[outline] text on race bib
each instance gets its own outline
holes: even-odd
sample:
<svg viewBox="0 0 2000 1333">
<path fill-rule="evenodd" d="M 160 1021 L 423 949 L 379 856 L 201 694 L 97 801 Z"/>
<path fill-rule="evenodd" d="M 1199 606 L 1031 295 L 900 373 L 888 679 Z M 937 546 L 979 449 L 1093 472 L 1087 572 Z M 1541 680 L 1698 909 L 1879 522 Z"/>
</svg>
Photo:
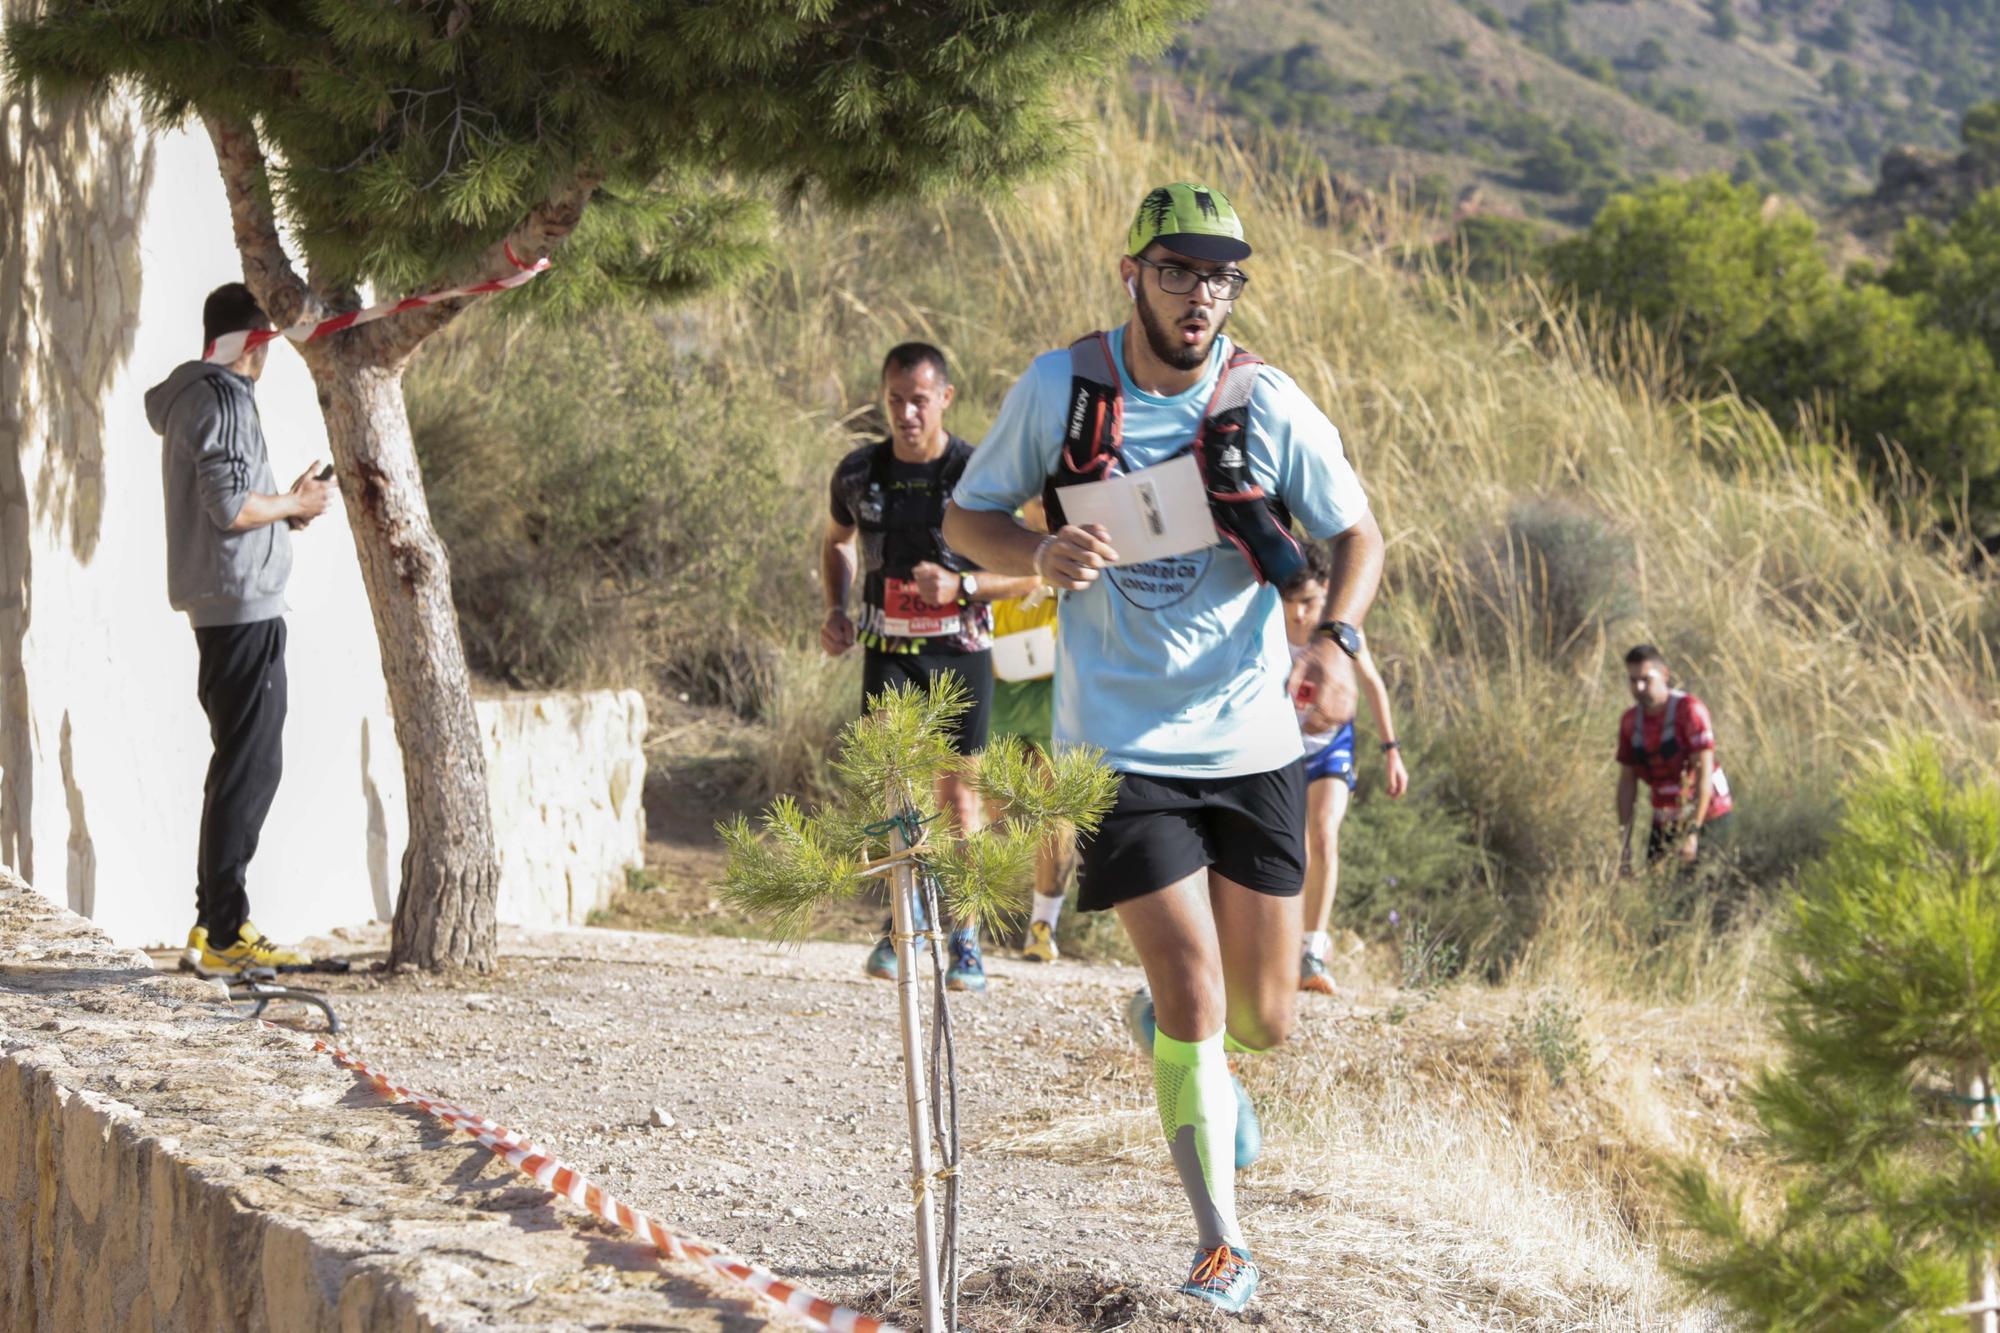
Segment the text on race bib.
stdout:
<svg viewBox="0 0 2000 1333">
<path fill-rule="evenodd" d="M 895 578 L 885 578 L 882 632 L 891 637 L 929 637 L 955 631 L 961 621 L 961 609 L 956 602 L 945 604 L 928 602 L 923 598 L 914 582 Z"/>
</svg>

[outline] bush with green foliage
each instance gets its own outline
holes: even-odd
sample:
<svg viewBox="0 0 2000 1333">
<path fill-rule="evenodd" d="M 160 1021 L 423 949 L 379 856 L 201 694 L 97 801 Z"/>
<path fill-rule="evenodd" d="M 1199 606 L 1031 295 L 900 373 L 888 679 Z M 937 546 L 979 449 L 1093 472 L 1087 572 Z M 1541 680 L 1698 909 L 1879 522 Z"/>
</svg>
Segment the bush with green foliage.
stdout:
<svg viewBox="0 0 2000 1333">
<path fill-rule="evenodd" d="M 1478 825 L 1429 747 L 1406 738 L 1407 760 L 1415 779 L 1404 797 L 1395 801 L 1370 785 L 1356 793 L 1342 828 L 1338 911 L 1342 924 L 1370 935 L 1389 925 L 1392 912 L 1404 920 L 1431 920 L 1454 939 L 1480 947 L 1511 935 L 1514 922 L 1493 861 L 1481 845 Z M 1419 726 L 1405 725 L 1404 737 L 1421 735 Z"/>
<path fill-rule="evenodd" d="M 1949 778 L 1934 751 L 1904 748 L 1848 786 L 1841 828 L 1787 906 L 1774 944 L 1783 966 L 1775 999 L 1782 1062 L 1756 1079 L 1748 1095 L 1764 1131 L 1760 1150 L 1787 1181 L 1782 1209 L 1767 1222 L 1757 1221 L 1704 1168 L 1689 1164 L 1675 1174 L 1683 1218 L 1700 1245 L 1679 1264 L 1687 1276 L 1754 1326 L 1796 1330 L 1963 1329 L 1965 1319 L 1940 1313 L 1967 1299 L 1969 1265 L 1990 1251 L 2000 1219 L 2000 1133 L 1967 1133 L 1968 1113 L 1993 1120 L 1990 1079 L 2000 1050 L 2000 785 L 1986 775 Z M 1970 1073 L 1985 1081 L 1986 1101 L 1970 1106 L 1962 1095 Z"/>
<path fill-rule="evenodd" d="M 1538 270 L 1545 229 L 1526 219 L 1480 214 L 1461 219 L 1453 228 L 1456 265 L 1476 282 L 1501 282 Z"/>
<path fill-rule="evenodd" d="M 1945 227 L 1925 218 L 1911 218 L 1896 243 L 1893 260 L 1882 273 L 1880 281 L 1888 290 L 1916 300 L 1927 323 L 1982 343 L 2000 360 L 2000 288 L 2000 186 L 1981 194 Z M 2000 113 L 2000 104 L 1991 104 L 1990 109 Z"/>
<path fill-rule="evenodd" d="M 810 617 L 816 592 L 804 578 L 780 576 L 800 564 L 799 544 L 820 513 L 789 464 L 794 451 L 755 447 L 753 442 L 802 432 L 801 414 L 762 385 L 729 383 L 716 372 L 712 349 L 677 338 L 674 318 L 613 311 L 523 344 L 520 329 L 493 317 L 469 322 L 415 368 L 409 391 L 414 441 L 432 492 L 434 519 L 452 554 L 452 584 L 469 661 L 483 674 L 522 688 L 636 678 L 645 661 L 700 662 L 740 642 L 765 642 Z M 838 439 L 803 428 L 822 437 L 829 457 Z M 733 672 L 753 669 L 738 655 Z"/>
<path fill-rule="evenodd" d="M 761 921 L 778 940 L 802 940 L 816 910 L 873 886 L 871 861 L 897 854 L 896 834 L 937 884 L 939 898 L 952 920 L 1000 931 L 1015 929 L 1024 916 L 1037 848 L 1053 840 L 1094 831 L 1114 802 L 1118 779 L 1095 749 L 1068 747 L 1043 760 L 1016 738 L 1002 738 L 971 760 L 955 752 L 951 729 L 973 701 L 955 675 L 934 676 L 926 690 L 906 684 L 883 690 L 868 713 L 849 723 L 839 739 L 835 788 L 827 801 L 810 811 L 792 795 L 779 796 L 756 824 L 740 815 L 717 828 L 730 856 L 722 891 L 727 902 Z M 966 833 L 943 818 L 934 793 L 940 776 L 962 774 L 997 813 L 988 826 Z"/>
<path fill-rule="evenodd" d="M 1783 420 L 1797 422 L 1814 413 L 1828 413 L 1883 478 L 1901 484 L 1904 458 L 1935 485 L 1932 501 L 1945 514 L 1962 505 L 1976 534 L 2000 531 L 2000 372 L 1984 344 L 1931 320 L 1924 299 L 1872 285 L 1844 287 L 1833 279 L 1809 219 L 1789 208 L 1767 213 L 1756 190 L 1711 177 L 1659 185 L 1609 202 L 1586 233 L 1551 248 L 1551 272 L 1577 298 L 1648 325 L 1673 348 L 1697 382 L 1709 387 L 1732 386 Z"/>
</svg>

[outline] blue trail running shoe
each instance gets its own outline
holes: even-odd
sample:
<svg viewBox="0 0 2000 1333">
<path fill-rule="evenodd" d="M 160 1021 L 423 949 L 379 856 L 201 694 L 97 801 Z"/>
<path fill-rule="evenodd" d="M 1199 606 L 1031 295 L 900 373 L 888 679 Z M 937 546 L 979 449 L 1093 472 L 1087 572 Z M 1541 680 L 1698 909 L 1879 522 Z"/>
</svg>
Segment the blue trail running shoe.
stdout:
<svg viewBox="0 0 2000 1333">
<path fill-rule="evenodd" d="M 1299 987 L 1300 991 L 1332 995 L 1336 993 L 1336 987 L 1324 961 L 1309 954 L 1302 954 Z"/>
<path fill-rule="evenodd" d="M 897 979 L 899 974 L 898 963 L 893 943 L 886 933 L 879 940 L 867 956 L 864 967 L 866 976 L 893 981 Z"/>
<path fill-rule="evenodd" d="M 966 927 L 953 932 L 949 942 L 950 960 L 946 975 L 947 989 L 965 992 L 984 992 L 988 986 L 976 929 Z"/>
<path fill-rule="evenodd" d="M 1125 1021 L 1136 1044 L 1150 1057 L 1154 1050 L 1155 1008 L 1149 989 L 1142 985 L 1128 1000 L 1125 1007 Z"/>
<path fill-rule="evenodd" d="M 1243 1250 L 1225 1244 L 1206 1250 L 1196 1250 L 1188 1280 L 1179 1288 L 1180 1292 L 1195 1297 L 1231 1314 L 1241 1313 L 1255 1295 L 1260 1279 L 1260 1271 Z"/>
<path fill-rule="evenodd" d="M 1260 1120 L 1240 1081 L 1232 1073 L 1231 1082 L 1237 1103 L 1237 1123 L 1235 1141 L 1235 1166 L 1240 1170 L 1252 1166 L 1261 1154 L 1262 1137 Z M 1150 1057 L 1153 1051 L 1156 1022 L 1154 1004 L 1149 990 L 1142 986 L 1128 999 L 1125 1009 L 1126 1023 L 1136 1044 Z"/>
<path fill-rule="evenodd" d="M 881 936 L 865 960 L 864 971 L 868 977 L 893 981 L 898 978 L 899 970 L 892 935 L 894 928 L 893 916 L 884 919 Z M 927 929 L 926 918 L 921 898 L 914 905 L 913 927 L 920 932 Z M 918 946 L 921 953 L 923 945 L 920 939 Z"/>
<path fill-rule="evenodd" d="M 1237 1116 L 1234 1146 L 1236 1167 L 1240 1170 L 1253 1165 L 1261 1155 L 1262 1137 L 1260 1119 L 1241 1082 L 1232 1073 L 1231 1082 L 1237 1105 Z"/>
</svg>

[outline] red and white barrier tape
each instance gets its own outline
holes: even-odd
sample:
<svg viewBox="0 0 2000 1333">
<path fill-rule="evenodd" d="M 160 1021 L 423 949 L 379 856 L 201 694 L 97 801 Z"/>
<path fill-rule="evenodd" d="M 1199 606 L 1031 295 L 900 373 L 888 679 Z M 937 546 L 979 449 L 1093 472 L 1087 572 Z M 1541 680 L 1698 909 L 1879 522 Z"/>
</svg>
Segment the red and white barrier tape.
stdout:
<svg viewBox="0 0 2000 1333">
<path fill-rule="evenodd" d="M 407 310 L 462 297 L 489 293 L 521 286 L 549 268 L 551 262 L 545 258 L 523 264 L 506 245 L 505 255 L 518 271 L 507 277 L 400 299 L 318 321 L 303 322 L 283 329 L 238 331 L 224 335 L 207 346 L 203 360 L 229 366 L 248 350 L 283 336 L 298 345 Z"/>
<path fill-rule="evenodd" d="M 662 1254 L 701 1264 L 751 1289 L 820 1329 L 838 1333 L 900 1333 L 894 1326 L 828 1301 L 757 1266 L 693 1238 L 673 1232 L 656 1219 L 621 1202 L 538 1145 L 487 1119 L 441 1102 L 399 1084 L 339 1048 L 314 1037 L 313 1048 L 364 1078 L 389 1097 L 410 1101 L 450 1127 L 467 1133 L 514 1168 L 578 1207 L 653 1244 Z"/>
</svg>

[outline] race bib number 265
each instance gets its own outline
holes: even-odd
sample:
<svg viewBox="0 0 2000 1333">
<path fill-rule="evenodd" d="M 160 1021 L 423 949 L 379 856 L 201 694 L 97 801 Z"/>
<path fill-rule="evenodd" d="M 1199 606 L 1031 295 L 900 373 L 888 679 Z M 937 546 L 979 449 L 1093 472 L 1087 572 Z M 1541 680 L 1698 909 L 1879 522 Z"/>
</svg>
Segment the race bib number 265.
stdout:
<svg viewBox="0 0 2000 1333">
<path fill-rule="evenodd" d="M 885 582 L 883 632 L 891 637 L 929 637 L 956 631 L 960 624 L 961 612 L 957 604 L 939 604 L 925 601 L 914 582 L 889 577 Z"/>
</svg>

